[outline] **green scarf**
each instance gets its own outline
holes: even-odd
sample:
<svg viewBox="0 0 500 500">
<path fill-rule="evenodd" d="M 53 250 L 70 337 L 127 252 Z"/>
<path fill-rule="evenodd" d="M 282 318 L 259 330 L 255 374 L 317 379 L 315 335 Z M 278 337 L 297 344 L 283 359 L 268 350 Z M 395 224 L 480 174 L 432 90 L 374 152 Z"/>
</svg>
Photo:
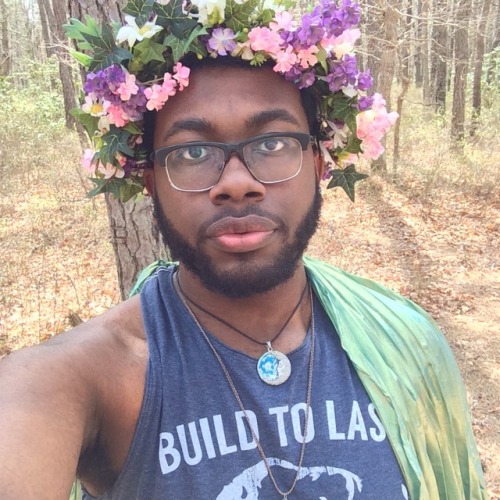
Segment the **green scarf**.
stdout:
<svg viewBox="0 0 500 500">
<path fill-rule="evenodd" d="M 405 478 L 411 499 L 434 500 L 486 499 L 487 495 L 480 462 L 473 434 L 465 391 L 458 368 L 449 347 L 434 321 L 418 306 L 390 290 L 369 280 L 354 276 L 314 259 L 305 257 L 304 262 L 307 273 L 317 296 L 339 334 L 342 345 L 353 364 L 382 421 Z M 138 293 L 148 276 L 166 262 L 157 261 L 142 272 L 130 295 Z"/>
</svg>

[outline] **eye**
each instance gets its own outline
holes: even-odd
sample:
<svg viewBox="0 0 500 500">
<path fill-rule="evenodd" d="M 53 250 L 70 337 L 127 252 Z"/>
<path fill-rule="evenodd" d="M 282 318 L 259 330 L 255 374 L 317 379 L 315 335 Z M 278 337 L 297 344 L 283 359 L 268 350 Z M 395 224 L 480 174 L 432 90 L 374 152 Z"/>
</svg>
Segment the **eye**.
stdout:
<svg viewBox="0 0 500 500">
<path fill-rule="evenodd" d="M 286 146 L 285 142 L 286 138 L 276 137 L 265 139 L 261 141 L 256 145 L 259 150 L 266 152 L 277 152 L 281 150 Z"/>
<path fill-rule="evenodd" d="M 177 156 L 179 159 L 190 160 L 199 160 L 205 158 L 209 153 L 208 148 L 201 146 L 190 146 L 179 149 L 177 152 Z"/>
</svg>

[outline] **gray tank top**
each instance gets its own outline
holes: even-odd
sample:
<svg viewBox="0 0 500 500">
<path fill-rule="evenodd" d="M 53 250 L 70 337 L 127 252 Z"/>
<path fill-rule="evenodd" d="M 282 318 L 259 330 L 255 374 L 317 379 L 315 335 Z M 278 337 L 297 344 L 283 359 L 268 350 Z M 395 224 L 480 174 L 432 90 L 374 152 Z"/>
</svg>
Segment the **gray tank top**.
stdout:
<svg viewBox="0 0 500 500">
<path fill-rule="evenodd" d="M 245 420 L 219 364 L 192 318 L 176 294 L 172 280 L 174 267 L 160 269 L 146 283 L 141 293 L 141 303 L 149 350 L 149 355 L 144 398 L 129 455 L 112 491 L 100 498 L 108 500 L 203 499 L 233 500 L 238 499 L 282 499 L 274 487 Z M 305 454 L 299 479 L 289 499 L 407 499 L 408 495 L 400 469 L 376 411 L 340 344 L 337 334 L 316 298 L 314 304 L 316 338 L 312 396 Z M 306 406 L 306 390 L 311 339 L 310 331 L 303 344 L 288 355 L 292 366 L 291 377 L 282 386 L 269 386 L 258 378 L 255 359 L 226 346 L 211 335 L 212 342 L 227 366 L 267 457 L 272 471 L 282 491 L 289 490 L 295 476 L 303 435 Z M 94 498 L 84 493 L 84 500 Z"/>
</svg>

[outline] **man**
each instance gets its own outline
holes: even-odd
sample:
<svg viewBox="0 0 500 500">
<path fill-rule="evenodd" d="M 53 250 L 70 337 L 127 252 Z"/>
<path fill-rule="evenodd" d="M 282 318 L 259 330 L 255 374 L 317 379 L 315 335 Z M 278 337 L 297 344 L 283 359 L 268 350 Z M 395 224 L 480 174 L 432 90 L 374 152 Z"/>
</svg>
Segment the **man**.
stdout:
<svg viewBox="0 0 500 500">
<path fill-rule="evenodd" d="M 173 92 L 146 121 L 143 145 L 153 138 L 154 168 L 144 170 L 144 185 L 154 198 L 156 220 L 179 265 L 160 266 L 145 280 L 140 293 L 97 318 L 38 347 L 18 352 L 0 363 L 0 495 L 1 499 L 67 498 L 75 473 L 82 480 L 86 498 L 215 498 L 224 499 L 247 498 L 486 498 L 462 386 L 449 349 L 432 323 L 418 307 L 374 283 L 350 276 L 302 256 L 317 224 L 321 202 L 319 183 L 325 172 L 325 162 L 318 146 L 318 128 L 305 93 L 268 64 L 259 67 L 207 58 L 198 63 L 183 58 L 191 73 L 177 80 L 183 91 Z M 133 84 L 127 75 L 114 90 L 125 93 Z M 150 86 L 149 103 L 161 100 L 161 89 Z M 107 174 L 120 168 L 101 162 Z M 104 117 L 120 124 L 110 110 Z M 95 74 L 92 100 L 97 104 Z M 104 157 L 102 143 L 95 154 Z"/>
</svg>

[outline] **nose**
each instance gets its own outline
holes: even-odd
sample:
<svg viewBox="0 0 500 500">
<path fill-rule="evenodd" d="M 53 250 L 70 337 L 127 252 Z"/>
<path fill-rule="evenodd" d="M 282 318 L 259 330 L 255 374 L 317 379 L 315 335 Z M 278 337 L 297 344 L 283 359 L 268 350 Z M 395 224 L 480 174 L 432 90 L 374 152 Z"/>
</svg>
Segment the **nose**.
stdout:
<svg viewBox="0 0 500 500">
<path fill-rule="evenodd" d="M 211 200 L 215 204 L 223 204 L 229 202 L 237 202 L 248 201 L 257 202 L 264 198 L 266 189 L 265 185 L 253 177 L 240 156 L 237 152 L 231 154 L 224 167 L 223 172 L 217 184 L 209 192 Z"/>
</svg>

